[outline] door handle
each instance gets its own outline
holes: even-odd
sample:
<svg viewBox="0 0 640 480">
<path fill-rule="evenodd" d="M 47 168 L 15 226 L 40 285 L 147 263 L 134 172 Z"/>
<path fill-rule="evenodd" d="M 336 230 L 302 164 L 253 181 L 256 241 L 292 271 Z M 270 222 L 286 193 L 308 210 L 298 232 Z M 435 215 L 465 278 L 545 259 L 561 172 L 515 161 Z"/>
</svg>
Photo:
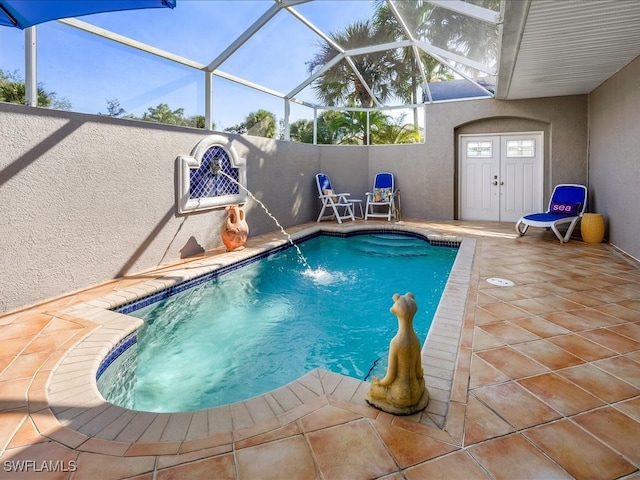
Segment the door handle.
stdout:
<svg viewBox="0 0 640 480">
<path fill-rule="evenodd" d="M 491 183 L 493 184 L 492 185 L 496 186 L 499 184 L 497 183 L 499 182 L 495 181 Z"/>
</svg>

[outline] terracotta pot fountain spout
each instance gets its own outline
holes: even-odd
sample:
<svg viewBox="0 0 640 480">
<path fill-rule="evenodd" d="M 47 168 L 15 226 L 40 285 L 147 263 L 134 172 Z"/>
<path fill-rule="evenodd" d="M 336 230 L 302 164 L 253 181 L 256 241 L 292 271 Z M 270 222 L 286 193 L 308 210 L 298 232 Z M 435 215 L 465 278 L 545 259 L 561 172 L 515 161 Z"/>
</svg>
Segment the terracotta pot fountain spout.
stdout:
<svg viewBox="0 0 640 480">
<path fill-rule="evenodd" d="M 245 220 L 245 212 L 237 205 L 230 205 L 225 208 L 228 214 L 221 231 L 221 238 L 228 251 L 234 251 L 243 249 L 247 240 L 249 229 L 247 222 Z"/>
</svg>

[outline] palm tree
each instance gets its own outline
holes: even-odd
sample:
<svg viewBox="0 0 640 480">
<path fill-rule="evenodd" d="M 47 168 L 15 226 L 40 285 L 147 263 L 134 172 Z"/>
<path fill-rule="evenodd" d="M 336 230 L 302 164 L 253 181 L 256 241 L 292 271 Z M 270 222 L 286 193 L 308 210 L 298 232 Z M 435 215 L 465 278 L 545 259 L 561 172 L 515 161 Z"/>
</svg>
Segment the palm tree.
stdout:
<svg viewBox="0 0 640 480">
<path fill-rule="evenodd" d="M 422 99 L 418 96 L 418 92 L 423 83 L 423 74 L 428 82 L 453 78 L 451 70 L 420 49 L 417 59 L 414 48 L 409 47 L 399 48 L 398 61 L 395 67 L 396 75 L 393 85 L 395 95 L 404 101 L 410 103 L 419 103 Z M 411 2 L 397 2 L 395 6 L 414 38 L 418 39 L 424 37 L 429 24 L 429 20 L 435 6 L 423 0 L 418 0 Z M 384 0 L 376 0 L 377 7 L 374 16 L 374 21 L 377 29 L 386 29 L 392 32 L 396 40 L 407 39 L 406 34 L 388 5 Z"/>
<path fill-rule="evenodd" d="M 333 106 L 349 105 L 368 108 L 373 107 L 374 99 L 365 86 L 367 86 L 379 102 L 384 102 L 393 95 L 393 69 L 396 62 L 394 50 L 385 50 L 350 57 L 362 80 L 358 76 L 350 64 L 344 59 L 322 73 L 315 81 L 313 86 L 316 96 L 327 105 Z M 345 50 L 386 43 L 394 39 L 390 31 L 377 29 L 372 22 L 365 20 L 348 25 L 343 31 L 331 34 L 331 40 Z M 322 43 L 312 60 L 307 63 L 309 72 L 313 75 L 339 54 L 330 44 Z M 368 143 L 368 133 L 365 137 L 365 143 Z"/>
<path fill-rule="evenodd" d="M 382 125 L 376 125 L 376 128 L 372 128 L 371 139 L 371 144 L 398 144 L 419 143 L 421 139 L 420 129 L 415 125 L 410 123 L 404 123 L 405 114 L 394 120 L 392 117 L 386 117 L 387 122 Z"/>
<path fill-rule="evenodd" d="M 444 8 L 434 8 L 422 27 L 425 36 L 432 44 L 480 62 L 492 63 L 496 61 L 497 41 L 497 26 L 474 19 L 466 15 L 450 11 Z M 495 11 L 499 11 L 499 0 L 475 0 L 473 4 Z"/>
</svg>

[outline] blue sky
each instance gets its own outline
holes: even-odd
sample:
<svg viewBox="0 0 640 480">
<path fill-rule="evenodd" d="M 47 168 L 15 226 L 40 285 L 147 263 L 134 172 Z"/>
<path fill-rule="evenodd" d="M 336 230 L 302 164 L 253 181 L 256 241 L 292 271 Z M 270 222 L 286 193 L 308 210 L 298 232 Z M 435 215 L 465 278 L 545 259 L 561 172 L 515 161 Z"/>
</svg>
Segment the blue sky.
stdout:
<svg viewBox="0 0 640 480">
<path fill-rule="evenodd" d="M 172 109 L 183 108 L 186 116 L 204 113 L 204 75 L 200 72 L 74 29 L 55 21 L 37 26 L 38 46 L 38 81 L 45 89 L 69 100 L 73 110 L 86 113 L 107 113 L 107 100 L 118 99 L 125 111 L 140 116 L 150 108 L 165 102 Z M 177 0 L 176 9 L 158 9 L 116 12 L 80 17 L 84 21 L 198 62 L 208 64 L 274 3 L 270 0 Z M 308 75 L 305 63 L 312 58 L 320 38 L 285 11 L 281 12 L 232 57 L 220 66 L 220 70 L 284 93 L 299 85 Z M 283 101 L 216 77 L 214 81 L 214 119 L 217 129 L 223 129 L 244 121 L 247 114 L 260 108 L 271 111 L 280 119 L 284 114 Z M 306 18 L 327 33 L 341 30 L 353 21 L 368 18 L 373 10 L 373 2 L 366 0 L 316 0 L 295 8 Z M 10 72 L 17 71 L 24 78 L 24 32 L 13 28 L 0 28 L 0 68 Z M 292 119 L 313 117 L 312 109 L 293 105 Z M 301 96 L 307 100 L 314 101 L 311 91 L 305 91 Z"/>
</svg>

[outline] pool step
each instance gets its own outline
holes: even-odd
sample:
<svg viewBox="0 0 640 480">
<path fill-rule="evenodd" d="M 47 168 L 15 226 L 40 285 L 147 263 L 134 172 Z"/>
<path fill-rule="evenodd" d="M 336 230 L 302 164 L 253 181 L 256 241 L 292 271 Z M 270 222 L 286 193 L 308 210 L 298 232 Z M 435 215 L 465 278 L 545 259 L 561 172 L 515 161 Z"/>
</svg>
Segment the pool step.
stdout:
<svg viewBox="0 0 640 480">
<path fill-rule="evenodd" d="M 399 235 L 370 235 L 353 238 L 350 247 L 359 252 L 374 256 L 424 256 L 428 254 L 426 248 L 428 245 L 425 241 L 418 238 Z"/>
</svg>

